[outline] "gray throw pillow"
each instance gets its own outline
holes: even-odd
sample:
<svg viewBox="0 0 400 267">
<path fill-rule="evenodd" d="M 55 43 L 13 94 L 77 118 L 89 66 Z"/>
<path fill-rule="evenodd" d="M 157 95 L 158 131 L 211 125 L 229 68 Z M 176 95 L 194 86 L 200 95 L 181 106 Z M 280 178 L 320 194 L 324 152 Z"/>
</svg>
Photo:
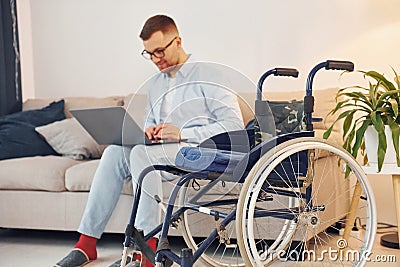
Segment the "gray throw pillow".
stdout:
<svg viewBox="0 0 400 267">
<path fill-rule="evenodd" d="M 100 158 L 105 146 L 99 146 L 97 143 L 79 123 L 75 118 L 70 118 L 64 120 L 55 122 L 47 125 L 35 128 L 36 131 L 43 136 L 50 145 L 55 151 L 63 156 L 75 159 L 79 159 Z"/>
</svg>

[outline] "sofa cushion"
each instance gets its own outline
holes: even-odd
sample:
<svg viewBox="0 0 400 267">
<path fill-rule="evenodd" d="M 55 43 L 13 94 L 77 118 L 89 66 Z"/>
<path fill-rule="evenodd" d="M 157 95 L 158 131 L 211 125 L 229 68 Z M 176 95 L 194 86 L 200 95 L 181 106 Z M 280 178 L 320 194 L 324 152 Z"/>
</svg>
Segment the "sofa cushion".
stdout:
<svg viewBox="0 0 400 267">
<path fill-rule="evenodd" d="M 82 162 L 67 169 L 65 175 L 65 186 L 68 191 L 82 192 L 83 191 L 85 192 L 90 190 L 91 184 L 99 162 L 101 160 L 89 160 L 91 161 Z M 130 180 L 129 182 L 125 183 L 122 190 L 122 194 L 133 195 L 132 184 Z"/>
<path fill-rule="evenodd" d="M 2 160 L 0 162 L 0 189 L 32 190 L 59 191 L 65 191 L 65 187 L 64 176 L 66 169 L 78 163 L 78 161 L 63 157 L 55 156 L 45 156 L 43 157 L 40 156 L 36 157 L 31 157 L 14 159 Z"/>
<path fill-rule="evenodd" d="M 36 131 L 40 133 L 58 154 L 74 159 L 79 159 L 100 158 L 103 150 L 104 146 L 99 146 L 97 143 L 79 123 L 75 118 L 69 118 L 64 120 L 55 122 L 41 127 L 36 127 Z"/>
</svg>

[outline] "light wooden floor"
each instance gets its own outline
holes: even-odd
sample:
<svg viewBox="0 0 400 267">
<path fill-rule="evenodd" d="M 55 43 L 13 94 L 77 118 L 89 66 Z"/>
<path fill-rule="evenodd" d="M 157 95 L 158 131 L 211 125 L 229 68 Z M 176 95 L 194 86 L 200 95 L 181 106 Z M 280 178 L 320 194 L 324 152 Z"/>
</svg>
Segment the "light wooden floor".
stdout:
<svg viewBox="0 0 400 267">
<path fill-rule="evenodd" d="M 36 231 L 22 230 L 0 229 L 0 267 L 25 267 L 27 266 L 34 267 L 38 266 L 43 267 L 47 266 L 51 267 L 71 249 L 75 243 L 78 237 L 77 233 L 52 231 Z M 99 267 L 108 266 L 120 257 L 123 239 L 123 235 L 105 234 L 98 244 L 99 259 L 85 266 L 89 267 Z M 379 234 L 373 249 L 374 255 L 392 255 L 396 256 L 397 262 L 389 263 L 370 263 L 365 266 L 380 266 L 391 267 L 400 266 L 400 250 L 383 247 L 379 244 L 380 236 Z M 286 263 L 277 263 L 273 266 L 321 266 L 318 264 L 288 262 Z M 171 244 L 178 249 L 184 242 L 180 239 L 175 238 L 170 240 Z M 199 262 L 196 267 L 202 266 Z M 342 266 L 339 264 L 333 266 Z"/>
</svg>

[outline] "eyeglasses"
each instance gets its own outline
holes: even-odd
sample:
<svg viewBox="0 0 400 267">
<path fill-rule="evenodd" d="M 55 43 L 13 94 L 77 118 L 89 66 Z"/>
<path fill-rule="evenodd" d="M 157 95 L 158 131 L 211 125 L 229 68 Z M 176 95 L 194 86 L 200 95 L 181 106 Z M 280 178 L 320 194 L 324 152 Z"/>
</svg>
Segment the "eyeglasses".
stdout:
<svg viewBox="0 0 400 267">
<path fill-rule="evenodd" d="M 178 36 L 176 36 L 163 48 L 156 49 L 154 52 L 149 52 L 145 50 L 143 50 L 141 54 L 145 59 L 150 60 L 152 57 L 153 56 L 157 58 L 163 58 L 165 55 L 164 51 L 169 47 Z"/>
</svg>

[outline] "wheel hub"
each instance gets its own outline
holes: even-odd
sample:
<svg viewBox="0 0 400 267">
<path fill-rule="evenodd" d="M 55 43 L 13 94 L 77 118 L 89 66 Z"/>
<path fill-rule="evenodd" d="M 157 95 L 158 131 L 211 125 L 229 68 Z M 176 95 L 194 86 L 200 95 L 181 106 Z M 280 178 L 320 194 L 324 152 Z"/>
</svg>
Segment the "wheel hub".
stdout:
<svg viewBox="0 0 400 267">
<path fill-rule="evenodd" d="M 299 217 L 299 221 L 298 219 L 299 224 L 305 225 L 305 226 L 309 227 L 314 228 L 320 225 L 320 220 L 319 216 L 315 213 L 311 213 L 305 212 L 307 213 L 302 213 Z"/>
</svg>

